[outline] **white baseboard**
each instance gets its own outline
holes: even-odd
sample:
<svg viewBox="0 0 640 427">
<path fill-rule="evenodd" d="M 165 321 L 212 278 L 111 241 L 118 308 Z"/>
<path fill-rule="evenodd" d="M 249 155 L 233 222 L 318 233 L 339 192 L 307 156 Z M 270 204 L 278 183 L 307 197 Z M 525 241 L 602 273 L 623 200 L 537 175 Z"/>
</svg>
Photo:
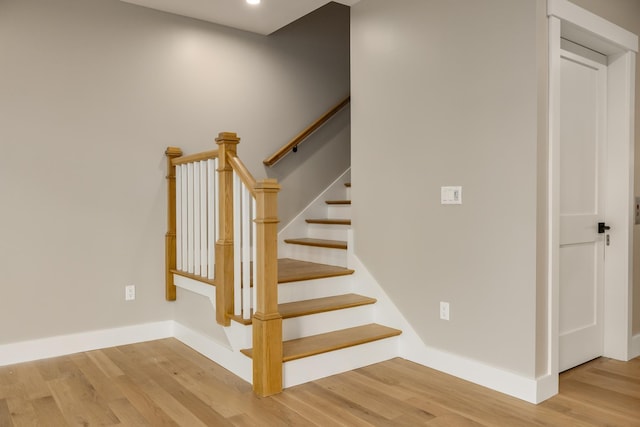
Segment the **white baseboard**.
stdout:
<svg viewBox="0 0 640 427">
<path fill-rule="evenodd" d="M 79 333 L 45 338 L 9 344 L 0 345 L 0 366 L 9 365 L 60 356 L 110 347 L 167 338 L 174 336 L 174 321 L 164 321 L 110 329 L 91 331 Z"/>
<path fill-rule="evenodd" d="M 252 369 L 251 360 L 234 351 L 229 347 L 173 321 L 163 321 L 132 326 L 87 332 L 40 339 L 4 345 L 0 345 L 0 366 L 8 365 L 105 348 L 173 337 L 229 370 L 247 382 L 252 383 Z M 415 341 L 409 350 L 405 342 L 400 345 L 401 350 L 399 356 L 423 365 L 521 399 L 533 403 L 539 403 L 557 393 L 557 376 L 550 375 L 537 379 L 531 379 L 425 346 L 416 349 Z M 299 371 L 304 364 L 291 363 L 285 368 L 287 387 L 315 379 L 319 375 L 308 371 L 303 375 Z M 377 356 L 369 362 L 373 363 L 396 356 L 397 348 L 392 353 L 381 355 L 379 350 L 371 353 Z M 640 334 L 633 338 L 633 357 L 640 355 Z M 349 370 L 350 366 L 334 366 L 331 374 Z M 322 365 L 331 366 L 334 360 L 318 361 Z M 411 334 L 406 328 L 399 339 Z"/>
<path fill-rule="evenodd" d="M 355 269 L 354 277 L 356 282 L 354 291 L 379 299 L 375 306 L 379 310 L 375 321 L 401 330 L 399 356 L 417 363 L 526 401 L 532 403 L 539 403 L 557 393 L 558 383 L 558 377 L 550 375 L 536 379 L 523 376 L 433 348 L 427 346 L 415 331 L 411 325 L 391 300 L 366 267 L 353 252 L 353 233 L 350 229 L 349 236 L 349 267 Z"/>
<path fill-rule="evenodd" d="M 409 360 L 465 380 L 520 399 L 532 403 L 537 404 L 557 394 L 558 386 L 558 375 L 547 375 L 537 379 L 530 378 L 484 364 L 480 362 L 435 349 L 426 347 L 419 353 L 407 354 L 402 356 Z"/>
<path fill-rule="evenodd" d="M 631 353 L 630 358 L 632 359 L 640 356 L 640 334 L 639 334 L 632 337 L 631 348 Z"/>
</svg>

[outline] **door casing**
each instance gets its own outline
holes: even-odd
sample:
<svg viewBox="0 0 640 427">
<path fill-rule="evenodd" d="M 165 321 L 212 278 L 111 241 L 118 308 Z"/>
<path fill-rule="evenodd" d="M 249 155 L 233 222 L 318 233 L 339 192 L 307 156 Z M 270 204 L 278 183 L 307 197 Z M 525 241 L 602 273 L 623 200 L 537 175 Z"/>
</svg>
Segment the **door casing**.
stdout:
<svg viewBox="0 0 640 427">
<path fill-rule="evenodd" d="M 607 133 L 606 222 L 611 225 L 611 244 L 608 248 L 605 261 L 604 312 L 604 356 L 622 360 L 629 360 L 631 355 L 632 325 L 632 263 L 634 206 L 633 192 L 634 168 L 634 128 L 635 56 L 638 49 L 638 40 L 637 36 L 565 0 L 548 0 L 547 11 L 549 18 L 549 142 L 548 175 L 548 275 L 547 279 L 548 349 L 548 375 L 554 378 L 547 390 L 541 390 L 540 397 L 550 396 L 557 393 L 557 385 L 559 350 L 559 178 L 559 169 L 560 45 L 561 37 L 608 56 L 607 98 Z"/>
</svg>

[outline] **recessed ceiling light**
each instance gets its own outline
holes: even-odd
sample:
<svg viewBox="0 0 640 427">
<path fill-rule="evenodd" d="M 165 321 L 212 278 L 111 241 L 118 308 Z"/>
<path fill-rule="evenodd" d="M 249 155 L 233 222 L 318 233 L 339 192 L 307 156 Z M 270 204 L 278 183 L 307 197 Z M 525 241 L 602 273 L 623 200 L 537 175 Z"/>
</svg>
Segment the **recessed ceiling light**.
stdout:
<svg viewBox="0 0 640 427">
<path fill-rule="evenodd" d="M 262 0 L 246 0 L 247 3 L 251 5 L 255 5 L 260 4 L 260 1 Z"/>
</svg>

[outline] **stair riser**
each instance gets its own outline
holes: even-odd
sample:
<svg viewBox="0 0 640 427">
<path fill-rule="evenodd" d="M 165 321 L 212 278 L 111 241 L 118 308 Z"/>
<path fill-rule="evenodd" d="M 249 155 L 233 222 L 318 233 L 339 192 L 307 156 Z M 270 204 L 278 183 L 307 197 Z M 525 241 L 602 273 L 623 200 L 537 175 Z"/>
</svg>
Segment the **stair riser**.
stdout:
<svg viewBox="0 0 640 427">
<path fill-rule="evenodd" d="M 336 330 L 359 326 L 373 322 L 374 314 L 373 305 L 362 306 L 327 312 L 287 319 L 283 320 L 283 340 L 288 340 L 335 331 Z"/>
<path fill-rule="evenodd" d="M 333 240 L 341 240 L 346 241 L 348 237 L 348 232 L 349 226 L 341 225 L 312 224 L 308 224 L 307 231 L 307 237 L 313 238 Z"/>
<path fill-rule="evenodd" d="M 398 356 L 399 337 L 393 337 L 347 348 L 287 362 L 283 365 L 283 380 L 285 388 L 337 374 L 394 358 Z"/>
<path fill-rule="evenodd" d="M 351 205 L 329 205 L 327 210 L 328 214 L 328 218 L 333 219 L 351 219 Z"/>
<path fill-rule="evenodd" d="M 345 190 L 346 196 L 346 200 L 351 200 L 351 187 L 345 187 L 346 191 Z"/>
<path fill-rule="evenodd" d="M 279 303 L 284 303 L 344 294 L 351 291 L 352 281 L 352 275 L 329 278 L 280 284 L 278 287 L 278 299 Z"/>
<path fill-rule="evenodd" d="M 288 244 L 286 248 L 283 248 L 283 253 L 278 256 L 300 260 L 343 267 L 347 267 L 347 257 L 346 250 L 326 248 L 308 246 L 292 244 Z"/>
</svg>

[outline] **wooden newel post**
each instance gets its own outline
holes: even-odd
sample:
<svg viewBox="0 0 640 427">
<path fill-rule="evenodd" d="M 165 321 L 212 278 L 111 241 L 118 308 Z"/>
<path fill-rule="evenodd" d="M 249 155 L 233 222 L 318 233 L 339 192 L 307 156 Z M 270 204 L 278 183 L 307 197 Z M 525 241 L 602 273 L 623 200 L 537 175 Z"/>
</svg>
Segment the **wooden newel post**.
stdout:
<svg viewBox="0 0 640 427">
<path fill-rule="evenodd" d="M 176 238 L 176 168 L 172 163 L 172 159 L 182 156 L 181 148 L 176 147 L 168 147 L 165 152 L 167 159 L 167 232 L 165 236 L 165 297 L 167 301 L 172 301 L 176 300 L 176 287 L 174 283 L 173 274 L 171 271 L 176 269 L 176 259 L 177 255 Z"/>
<path fill-rule="evenodd" d="M 233 234 L 234 230 L 233 209 L 233 170 L 229 161 L 230 157 L 236 156 L 237 146 L 240 140 L 235 133 L 223 132 L 218 135 L 215 142 L 219 145 L 218 154 L 218 204 L 219 236 L 215 246 L 215 273 L 216 295 L 216 320 L 219 325 L 230 326 L 230 317 L 233 313 L 234 307 L 234 271 Z"/>
<path fill-rule="evenodd" d="M 257 211 L 256 215 L 257 275 L 257 298 L 253 320 L 253 384 L 254 392 L 261 396 L 268 396 L 282 391 L 282 372 L 283 358 L 282 335 L 282 318 L 278 311 L 277 244 L 277 197 L 280 187 L 275 179 L 267 179 L 256 182 L 256 203 Z"/>
</svg>

